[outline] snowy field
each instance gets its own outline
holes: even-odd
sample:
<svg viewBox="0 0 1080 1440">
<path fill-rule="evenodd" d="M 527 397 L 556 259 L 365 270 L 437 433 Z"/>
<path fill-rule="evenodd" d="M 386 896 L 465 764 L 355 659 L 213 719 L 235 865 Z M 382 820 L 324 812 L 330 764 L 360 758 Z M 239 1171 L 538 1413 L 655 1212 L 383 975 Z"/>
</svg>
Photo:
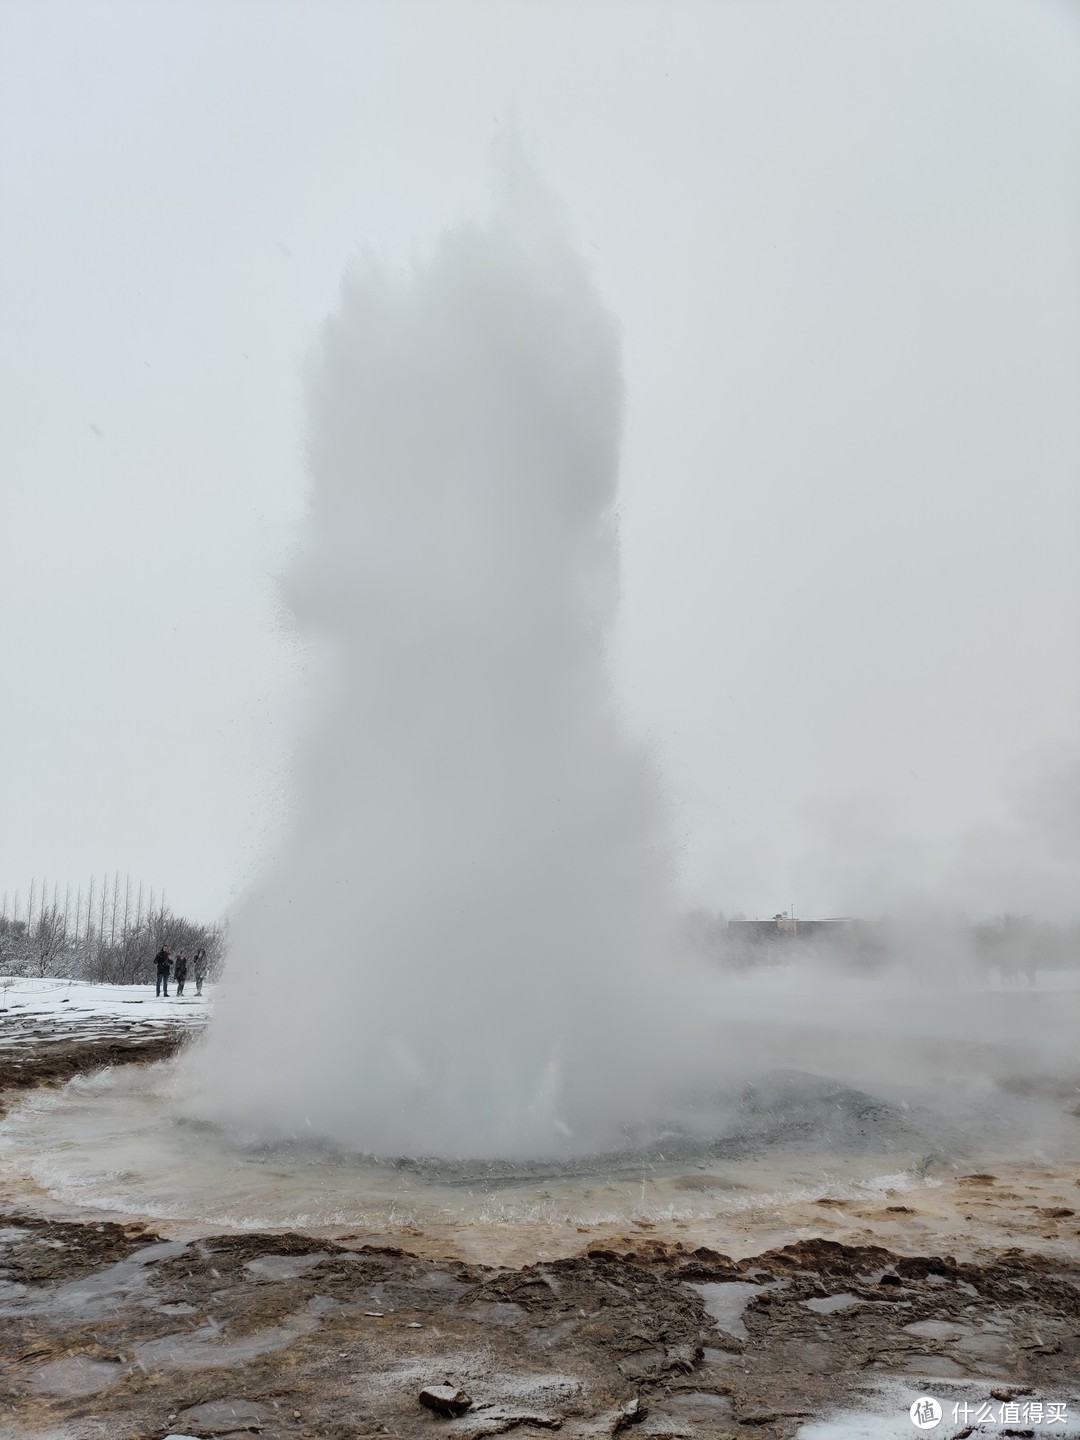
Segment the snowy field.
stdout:
<svg viewBox="0 0 1080 1440">
<path fill-rule="evenodd" d="M 194 994 L 194 982 L 189 982 L 182 997 L 177 997 L 171 982 L 169 998 L 155 998 L 154 985 L 108 985 L 62 979 L 43 979 L 0 976 L 0 1049 L 79 1039 L 122 1038 L 137 1030 L 141 1033 L 184 1025 L 202 1025 L 212 1008 L 212 986 L 205 985 L 202 997 Z"/>
</svg>

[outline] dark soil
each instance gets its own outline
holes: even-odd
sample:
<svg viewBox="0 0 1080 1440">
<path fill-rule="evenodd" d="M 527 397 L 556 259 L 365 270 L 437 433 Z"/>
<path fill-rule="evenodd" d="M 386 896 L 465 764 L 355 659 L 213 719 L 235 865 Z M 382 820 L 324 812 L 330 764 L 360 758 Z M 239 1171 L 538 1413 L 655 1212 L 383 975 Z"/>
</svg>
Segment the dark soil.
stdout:
<svg viewBox="0 0 1080 1440">
<path fill-rule="evenodd" d="M 145 1063 L 164 1059 L 176 1052 L 191 1036 L 190 1030 L 179 1028 L 123 1038 L 63 1040 L 37 1046 L 0 1050 L 0 1115 L 12 1097 L 11 1092 L 46 1085 L 59 1086 L 78 1074 L 129 1063 Z"/>
</svg>

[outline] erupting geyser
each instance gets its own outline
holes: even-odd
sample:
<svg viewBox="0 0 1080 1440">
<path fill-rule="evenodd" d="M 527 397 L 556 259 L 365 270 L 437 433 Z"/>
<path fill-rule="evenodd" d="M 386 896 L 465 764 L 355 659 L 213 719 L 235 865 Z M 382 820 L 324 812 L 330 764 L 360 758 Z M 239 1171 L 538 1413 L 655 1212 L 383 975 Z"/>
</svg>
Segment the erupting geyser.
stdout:
<svg viewBox="0 0 1080 1440">
<path fill-rule="evenodd" d="M 347 274 L 337 312 L 327 323 L 311 384 L 309 454 L 312 481 L 305 548 L 287 583 L 297 626 L 316 644 L 323 694 L 298 766 L 292 833 L 274 865 L 235 918 L 227 984 L 197 1068 L 202 1110 L 257 1134 L 318 1134 L 378 1155 L 517 1156 L 619 1144 L 621 1123 L 647 1120 L 663 1067 L 678 1048 L 666 1037 L 669 874 L 654 777 L 647 762 L 621 735 L 604 649 L 617 597 L 616 495 L 622 399 L 617 333 L 581 262 L 552 224 L 548 208 L 520 178 L 494 220 L 445 235 L 430 260 L 404 278 L 368 261 Z"/>
</svg>

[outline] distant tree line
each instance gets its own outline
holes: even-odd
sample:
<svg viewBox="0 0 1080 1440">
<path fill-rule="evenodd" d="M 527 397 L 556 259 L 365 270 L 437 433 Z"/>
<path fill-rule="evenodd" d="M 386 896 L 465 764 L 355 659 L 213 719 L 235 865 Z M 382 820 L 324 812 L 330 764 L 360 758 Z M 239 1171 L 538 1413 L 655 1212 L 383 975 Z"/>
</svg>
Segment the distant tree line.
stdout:
<svg viewBox="0 0 1080 1440">
<path fill-rule="evenodd" d="M 76 887 L 34 879 L 25 890 L 5 891 L 0 899 L 0 974 L 71 978 L 113 984 L 145 983 L 154 980 L 153 957 L 164 942 L 174 954 L 182 950 L 191 958 L 200 946 L 206 949 L 211 975 L 219 971 L 225 948 L 225 926 L 200 924 L 173 913 L 163 889 L 156 891 L 115 872 Z"/>
</svg>

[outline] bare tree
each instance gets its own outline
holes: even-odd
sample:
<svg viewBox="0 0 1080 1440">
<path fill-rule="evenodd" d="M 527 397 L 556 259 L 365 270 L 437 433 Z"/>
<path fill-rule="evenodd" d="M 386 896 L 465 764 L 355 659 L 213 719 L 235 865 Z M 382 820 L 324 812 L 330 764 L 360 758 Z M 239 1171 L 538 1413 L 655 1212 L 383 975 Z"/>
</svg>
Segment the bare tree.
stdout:
<svg viewBox="0 0 1080 1440">
<path fill-rule="evenodd" d="M 86 943 L 89 945 L 92 928 L 92 919 L 95 903 L 95 883 L 96 877 L 92 874 L 90 878 L 87 901 Z"/>
<path fill-rule="evenodd" d="M 102 882 L 100 898 L 100 914 L 98 928 L 98 944 L 99 954 L 104 945 L 106 907 L 108 890 L 107 871 Z"/>
<path fill-rule="evenodd" d="M 44 910 L 41 914 L 33 934 L 34 952 L 40 978 L 44 978 L 53 972 L 57 960 L 63 951 L 64 945 L 63 918 L 58 906 L 54 905 Z"/>
<path fill-rule="evenodd" d="M 115 946 L 117 915 L 119 904 L 119 894 L 120 888 L 119 873 L 115 870 L 114 877 L 111 910 L 110 941 L 110 947 Z"/>
</svg>

